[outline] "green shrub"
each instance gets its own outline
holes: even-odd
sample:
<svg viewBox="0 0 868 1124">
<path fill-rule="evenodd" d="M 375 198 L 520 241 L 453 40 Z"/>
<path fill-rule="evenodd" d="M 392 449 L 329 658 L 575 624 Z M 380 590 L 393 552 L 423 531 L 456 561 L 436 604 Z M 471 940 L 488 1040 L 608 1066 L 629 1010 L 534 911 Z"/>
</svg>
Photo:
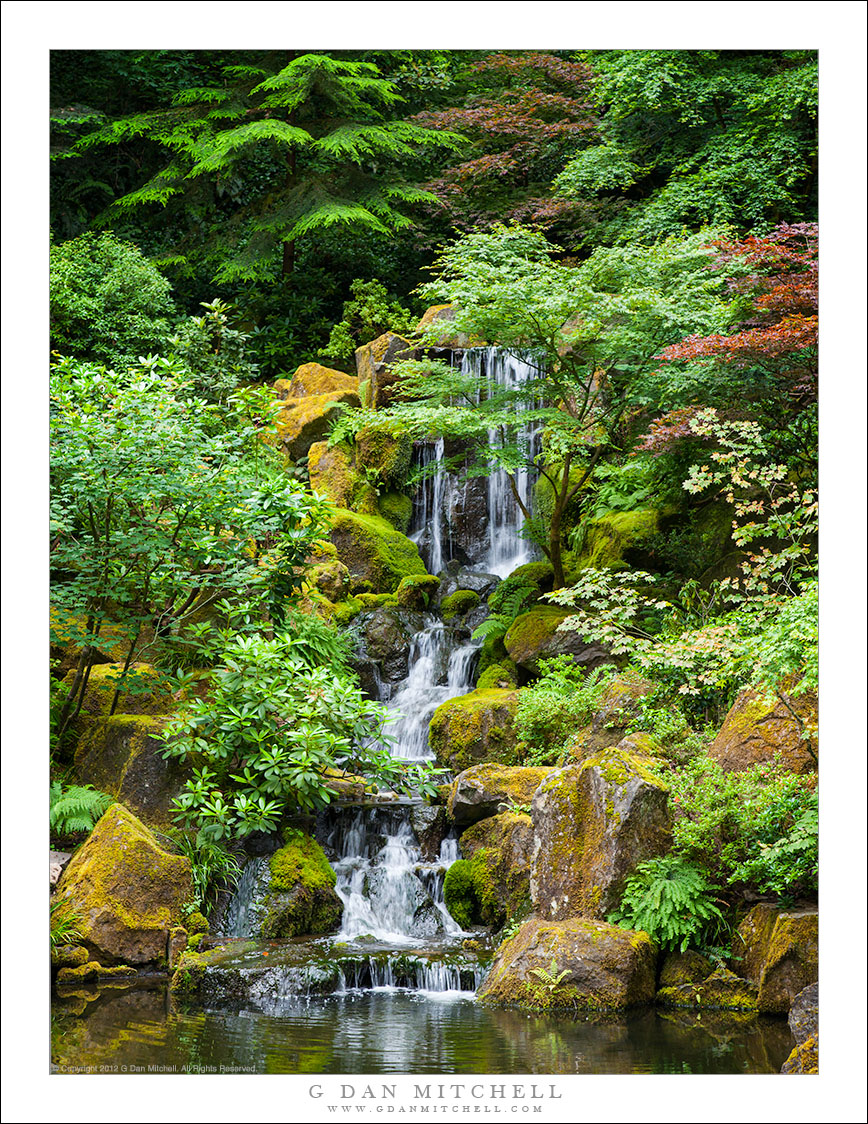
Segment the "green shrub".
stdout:
<svg viewBox="0 0 868 1124">
<path fill-rule="evenodd" d="M 170 336 L 170 325 L 177 315 L 170 295 L 171 285 L 134 244 L 119 240 L 109 232 L 98 234 L 89 233 L 50 248 L 50 316 L 51 348 L 63 355 L 97 361 L 119 368 L 135 363 L 138 357 L 160 350 Z"/>
<path fill-rule="evenodd" d="M 684 951 L 691 945 L 700 949 L 710 943 L 720 946 L 725 919 L 713 896 L 713 890 L 703 872 L 679 856 L 670 855 L 641 863 L 632 877 L 627 880 L 620 907 L 608 916 L 609 922 L 628 929 L 645 931 L 662 949 Z"/>
<path fill-rule="evenodd" d="M 405 336 L 414 330 L 419 317 L 395 300 L 390 300 L 385 286 L 377 279 L 366 281 L 357 278 L 350 285 L 351 299 L 344 303 L 341 321 L 332 328 L 328 343 L 317 353 L 322 357 L 338 360 L 351 360 L 355 349 L 389 331 Z"/>
<path fill-rule="evenodd" d="M 520 691 L 515 723 L 519 739 L 517 756 L 531 765 L 553 764 L 560 757 L 569 738 L 590 721 L 615 673 L 612 667 L 599 668 L 589 672 L 573 662 L 570 656 L 562 655 L 549 660 L 540 661 L 541 678 L 537 683 Z"/>
</svg>

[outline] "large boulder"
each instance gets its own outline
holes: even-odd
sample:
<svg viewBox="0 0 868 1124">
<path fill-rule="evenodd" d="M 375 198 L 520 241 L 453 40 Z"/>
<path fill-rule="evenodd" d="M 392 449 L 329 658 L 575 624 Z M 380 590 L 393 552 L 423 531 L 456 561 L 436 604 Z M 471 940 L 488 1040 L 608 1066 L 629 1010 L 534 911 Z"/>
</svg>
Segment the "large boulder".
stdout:
<svg viewBox="0 0 868 1124">
<path fill-rule="evenodd" d="M 336 876 L 319 844 L 308 835 L 297 831 L 285 846 L 273 854 L 269 860 L 270 878 L 263 908 L 264 915 L 260 924 L 260 936 L 267 939 L 291 937 L 329 932 L 339 927 L 344 906 L 335 891 Z"/>
<path fill-rule="evenodd" d="M 56 890 L 56 900 L 66 902 L 70 913 L 76 916 L 82 944 L 100 963 L 165 966 L 168 962 L 171 931 L 182 924 L 182 907 L 192 896 L 191 866 L 187 858 L 166 852 L 149 829 L 121 804 L 115 803 L 101 817 L 88 840 L 66 867 Z"/>
<path fill-rule="evenodd" d="M 461 896 L 460 911 L 471 920 L 499 928 L 515 918 L 528 914 L 530 907 L 530 865 L 533 842 L 533 824 L 528 814 L 505 812 L 476 823 L 463 832 L 460 843 L 463 860 L 452 864 L 447 872 L 444 888 L 448 908 L 456 916 L 455 899 Z"/>
<path fill-rule="evenodd" d="M 477 764 L 501 760 L 513 752 L 517 738 L 514 726 L 514 720 L 518 699 L 517 692 L 504 689 L 475 690 L 463 696 L 448 700 L 439 706 L 432 717 L 429 729 L 429 744 L 439 763 L 457 773 Z"/>
<path fill-rule="evenodd" d="M 534 905 L 541 914 L 556 920 L 578 915 L 602 919 L 619 904 L 625 882 L 641 862 L 666 853 L 672 841 L 667 787 L 649 769 L 649 761 L 616 747 L 590 757 L 584 763 L 554 771 L 542 782 L 533 799 L 532 814 L 536 834 L 531 884 Z"/>
<path fill-rule="evenodd" d="M 447 805 L 449 813 L 457 825 L 472 824 L 503 811 L 511 805 L 529 805 L 539 785 L 553 771 L 552 767 L 508 767 L 493 762 L 469 767 L 457 776 L 451 787 Z"/>
<path fill-rule="evenodd" d="M 585 668 L 590 669 L 612 662 L 611 654 L 599 645 L 583 640 L 577 631 L 558 631 L 560 626 L 571 614 L 570 610 L 553 606 L 537 605 L 529 611 L 518 616 L 504 636 L 504 645 L 511 659 L 520 667 L 532 675 L 539 672 L 539 661 L 561 655 L 570 655 L 575 663 Z"/>
<path fill-rule="evenodd" d="M 391 370 L 392 364 L 403 360 L 414 359 L 419 355 L 410 340 L 391 332 L 387 332 L 355 350 L 355 361 L 359 383 L 359 391 L 364 405 L 373 408 L 388 406 L 392 402 L 398 377 Z"/>
<path fill-rule="evenodd" d="M 119 714 L 139 715 L 168 714 L 176 710 L 176 701 L 162 674 L 155 668 L 147 663 L 133 662 L 129 666 L 121 684 L 121 688 L 115 710 Z M 80 712 L 80 716 L 108 716 L 115 693 L 124 671 L 124 663 L 100 663 L 90 669 Z M 63 688 L 68 691 L 72 686 L 76 671 L 70 670 L 63 682 Z"/>
<path fill-rule="evenodd" d="M 789 1012 L 788 1024 L 797 1044 L 780 1071 L 789 1074 L 814 1074 L 818 1072 L 819 1036 L 819 986 L 816 982 L 802 990 L 796 997 Z"/>
<path fill-rule="evenodd" d="M 425 804 L 413 806 L 410 811 L 410 824 L 419 843 L 422 860 L 430 863 L 439 857 L 442 842 L 450 830 L 450 825 L 446 810 L 442 805 L 432 805 Z"/>
<path fill-rule="evenodd" d="M 76 777 L 80 783 L 89 784 L 114 796 L 147 822 L 158 825 L 167 825 L 172 819 L 173 801 L 180 794 L 190 770 L 176 760 L 162 757 L 165 746 L 161 736 L 166 719 L 157 716 L 117 714 L 111 717 L 94 719 L 79 742 L 75 754 Z"/>
<path fill-rule="evenodd" d="M 352 663 L 359 675 L 364 688 L 376 698 L 384 683 L 393 687 L 407 677 L 413 638 L 422 626 L 423 619 L 419 613 L 392 605 L 362 611 L 352 622 L 348 632 L 354 643 Z M 445 666 L 440 671 L 445 674 Z"/>
<path fill-rule="evenodd" d="M 575 560 L 575 567 L 580 570 L 587 568 L 600 569 L 625 563 L 647 569 L 651 561 L 647 553 L 647 543 L 660 532 L 660 512 L 653 509 L 625 512 L 611 512 L 582 524 L 584 539 L 582 547 Z"/>
<path fill-rule="evenodd" d="M 641 712 L 641 700 L 655 689 L 654 684 L 635 675 L 624 674 L 615 678 L 606 688 L 590 723 L 570 737 L 568 745 L 570 758 L 574 761 L 580 761 L 593 754 L 621 742 L 630 726 L 636 724 Z"/>
<path fill-rule="evenodd" d="M 326 437 L 332 423 L 345 405 L 358 406 L 360 402 L 358 390 L 358 379 L 345 373 L 327 368 L 314 362 L 298 368 L 291 381 L 279 380 L 275 383 L 275 394 L 284 403 L 276 414 L 278 438 L 289 456 L 295 461 L 307 455 L 312 445 Z"/>
<path fill-rule="evenodd" d="M 478 993 L 479 1002 L 500 1005 L 518 1005 L 541 1009 L 565 1008 L 592 1011 L 616 1010 L 651 1002 L 654 996 L 655 972 L 655 953 L 651 940 L 645 933 L 626 930 L 579 916 L 558 922 L 548 921 L 537 918 L 526 921 L 515 935 L 500 946 L 486 981 Z"/>
<path fill-rule="evenodd" d="M 708 753 L 725 771 L 736 772 L 771 761 L 776 754 L 780 754 L 787 769 L 798 774 L 805 774 L 817 769 L 816 739 L 810 736 L 816 729 L 818 717 L 817 693 L 811 691 L 801 695 L 784 694 L 785 700 L 769 698 L 754 689 L 745 689 L 738 695 Z"/>
<path fill-rule="evenodd" d="M 466 333 L 458 331 L 454 326 L 455 312 L 451 304 L 430 306 L 423 315 L 416 327 L 416 335 L 424 336 L 428 346 L 434 350 L 460 350 L 483 345 L 484 341 L 480 338 L 470 336 Z"/>
<path fill-rule="evenodd" d="M 376 515 L 364 515 L 339 509 L 333 518 L 329 538 L 337 550 L 339 560 L 345 564 L 350 574 L 352 592 L 395 592 L 404 577 L 412 575 L 426 575 L 427 571 L 414 543 L 385 520 Z"/>
<path fill-rule="evenodd" d="M 788 1014 L 797 995 L 805 988 L 818 981 L 818 912 L 810 908 L 785 911 L 769 903 L 761 903 L 752 909 L 739 926 L 733 939 L 733 957 L 740 965 L 743 975 L 758 986 L 758 1005 L 761 1012 Z"/>
<path fill-rule="evenodd" d="M 320 441 L 311 445 L 308 455 L 308 471 L 311 490 L 326 497 L 337 506 L 372 515 L 377 514 L 377 492 L 357 468 L 353 451 L 347 443 L 340 443 L 330 447 L 327 441 Z"/>
<path fill-rule="evenodd" d="M 656 1002 L 663 1007 L 685 1007 L 692 1010 L 703 1009 L 718 1009 L 757 1012 L 757 990 L 756 985 L 724 968 L 720 968 L 700 981 L 664 986 L 657 993 Z"/>
</svg>

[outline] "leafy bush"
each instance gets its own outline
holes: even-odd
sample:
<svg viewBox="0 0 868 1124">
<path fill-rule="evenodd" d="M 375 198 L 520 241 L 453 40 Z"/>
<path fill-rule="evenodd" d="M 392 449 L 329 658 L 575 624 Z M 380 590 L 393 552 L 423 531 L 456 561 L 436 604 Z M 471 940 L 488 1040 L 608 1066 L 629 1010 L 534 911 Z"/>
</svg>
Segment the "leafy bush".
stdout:
<svg viewBox="0 0 868 1124">
<path fill-rule="evenodd" d="M 92 831 L 99 819 L 114 801 L 113 797 L 88 785 L 82 786 L 64 786 L 59 782 L 53 782 L 50 787 L 50 800 L 49 823 L 51 830 L 61 836 L 75 833 Z"/>
<path fill-rule="evenodd" d="M 170 341 L 172 356 L 189 374 L 188 384 L 195 396 L 210 403 L 225 403 L 233 390 L 241 384 L 253 381 L 258 376 L 258 366 L 250 359 L 249 334 L 229 325 L 232 306 L 216 298 L 213 302 L 200 304 L 205 311 L 203 316 L 186 318 Z"/>
<path fill-rule="evenodd" d="M 328 342 L 319 352 L 320 356 L 337 360 L 350 360 L 356 348 L 389 331 L 404 335 L 414 331 L 418 317 L 395 300 L 390 300 L 385 286 L 377 279 L 366 281 L 357 278 L 350 285 L 351 299 L 343 304 L 343 319 L 333 327 Z"/>
<path fill-rule="evenodd" d="M 726 772 L 707 755 L 699 755 L 667 778 L 676 815 L 673 830 L 674 851 L 709 871 L 719 885 L 742 884 L 763 892 L 774 884 L 776 893 L 795 893 L 799 888 L 810 889 L 816 885 L 816 834 L 811 836 L 812 821 L 807 814 L 816 812 L 815 778 L 794 775 L 777 762 L 738 772 Z M 790 835 L 798 822 L 802 825 L 795 837 Z"/>
<path fill-rule="evenodd" d="M 532 686 L 521 690 L 515 717 L 515 727 L 519 737 L 518 752 L 528 764 L 552 764 L 563 754 L 565 744 L 570 736 L 588 722 L 599 707 L 604 692 L 614 675 L 614 668 L 607 667 L 589 671 L 573 663 L 570 656 L 559 656 L 552 659 L 540 661 L 541 679 Z"/>
<path fill-rule="evenodd" d="M 632 877 L 627 880 L 620 907 L 608 916 L 609 922 L 625 928 L 644 931 L 663 949 L 684 951 L 691 945 L 700 948 L 709 943 L 720 944 L 719 935 L 725 923 L 724 917 L 713 896 L 713 889 L 702 871 L 681 857 L 670 855 L 641 863 Z"/>
<path fill-rule="evenodd" d="M 211 689 L 209 699 L 192 699 L 183 714 L 166 726 L 164 756 L 185 759 L 192 754 L 200 762 L 176 803 L 178 821 L 197 828 L 207 841 L 244 836 L 255 830 L 272 831 L 286 809 L 314 811 L 330 803 L 329 772 L 336 768 L 369 775 L 378 783 L 411 792 L 415 786 L 426 794 L 435 791 L 429 768 L 395 761 L 382 746 L 387 711 L 380 704 L 367 699 L 350 677 L 330 667 L 310 667 L 310 650 L 288 633 L 268 640 L 258 636 L 239 636 L 225 646 L 221 666 L 210 673 Z"/>
<path fill-rule="evenodd" d="M 134 244 L 119 240 L 109 232 L 98 234 L 88 233 L 50 249 L 50 317 L 52 349 L 60 354 L 81 359 L 96 360 L 120 368 L 135 363 L 138 357 L 161 349 L 170 335 L 170 327 L 177 314 L 170 296 L 171 285 Z"/>
</svg>

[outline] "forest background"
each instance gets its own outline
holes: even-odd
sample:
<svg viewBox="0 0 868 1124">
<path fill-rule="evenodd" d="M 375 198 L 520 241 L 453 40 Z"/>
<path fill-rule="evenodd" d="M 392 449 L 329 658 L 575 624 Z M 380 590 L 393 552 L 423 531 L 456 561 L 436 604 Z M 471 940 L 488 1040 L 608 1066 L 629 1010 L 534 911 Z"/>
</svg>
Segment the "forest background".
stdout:
<svg viewBox="0 0 868 1124">
<path fill-rule="evenodd" d="M 35 42 L 35 23 L 51 19 L 55 29 L 50 47 L 141 46 L 142 27 L 153 26 L 145 9 L 172 9 L 172 36 L 200 47 L 221 45 L 232 5 L 221 5 L 222 34 L 211 45 L 192 5 L 135 5 L 135 25 L 97 30 L 103 5 L 77 5 L 59 22 L 60 7 L 52 4 L 5 4 L 7 65 L 4 80 L 4 220 L 4 515 L 4 601 L 14 600 L 17 611 L 4 614 L 4 758 L 8 770 L 5 802 L 15 805 L 16 815 L 5 817 L 4 832 L 13 832 L 4 857 L 4 927 L 13 901 L 17 915 L 41 908 L 38 881 L 20 859 L 20 839 L 41 830 L 41 814 L 28 816 L 28 804 L 39 808 L 47 765 L 42 761 L 47 707 L 40 688 L 27 688 L 27 669 L 44 665 L 44 640 L 41 619 L 48 563 L 41 547 L 46 475 L 44 401 L 28 375 L 37 347 L 41 357 L 47 317 L 44 221 L 47 210 L 43 115 L 47 107 L 47 48 Z M 824 476 L 823 577 L 824 709 L 828 742 L 843 747 L 832 818 L 823 854 L 826 906 L 835 910 L 833 928 L 844 911 L 860 932 L 864 904 L 858 872 L 837 862 L 847 841 L 864 838 L 864 812 L 845 791 L 864 792 L 864 750 L 852 744 L 864 724 L 851 716 L 864 705 L 859 664 L 864 635 L 850 623 L 864 619 L 863 568 L 864 342 L 862 233 L 864 209 L 864 108 L 864 6 L 860 4 L 798 4 L 794 46 L 821 46 L 823 91 L 821 163 L 824 289 L 823 383 L 821 449 Z M 608 46 L 614 31 L 621 46 L 648 47 L 676 9 L 678 34 L 663 33 L 666 47 L 694 45 L 697 33 L 714 46 L 780 45 L 780 5 L 706 4 L 698 27 L 679 4 L 569 5 L 537 4 L 532 18 L 542 48 L 550 44 L 546 29 L 565 42 Z M 370 33 L 371 18 L 378 27 L 377 43 L 429 42 L 429 33 L 395 25 L 396 5 L 364 5 L 347 47 Z M 492 5 L 442 4 L 436 9 L 438 30 L 461 20 L 464 47 L 498 45 L 486 24 Z M 283 5 L 323 48 L 341 47 L 327 17 L 332 4 Z M 278 5 L 244 4 L 245 34 L 256 40 Z M 44 1021 L 37 1005 L 27 1033 L 33 1043 L 32 1070 L 42 1082 Z M 838 1057 L 821 1080 L 833 1084 L 849 1058 L 860 1057 L 858 1041 L 842 1035 Z M 525 28 L 506 26 L 500 12 L 497 33 L 525 45 Z M 215 1119 L 239 1119 L 233 1093 Z M 31 1093 L 28 1107 L 18 1119 L 39 1119 L 38 1098 Z M 619 29 L 629 25 L 635 42 L 623 42 Z M 826 947 L 825 979 L 835 979 Z M 5 1024 L 21 1038 L 18 1016 Z M 3 1003 L 22 1001 L 10 987 Z M 10 856 L 16 863 L 15 877 L 6 878 Z M 671 1104 L 665 1109 L 666 1119 L 678 1119 Z M 625 1099 L 623 1119 L 635 1119 Z M 858 1076 L 862 1062 L 849 1069 Z M 684 1109 L 695 1120 L 695 1106 Z"/>
</svg>

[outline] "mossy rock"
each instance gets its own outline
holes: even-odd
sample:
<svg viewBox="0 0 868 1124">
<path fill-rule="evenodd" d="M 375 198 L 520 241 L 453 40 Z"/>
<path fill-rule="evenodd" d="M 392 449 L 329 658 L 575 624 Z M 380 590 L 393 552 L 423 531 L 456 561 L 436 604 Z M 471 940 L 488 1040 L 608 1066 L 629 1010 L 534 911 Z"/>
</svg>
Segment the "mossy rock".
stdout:
<svg viewBox="0 0 868 1124">
<path fill-rule="evenodd" d="M 741 692 L 724 720 L 719 732 L 707 752 L 726 772 L 740 772 L 758 764 L 767 764 L 778 754 L 789 771 L 799 774 L 811 773 L 817 769 L 817 749 L 818 699 L 815 691 L 797 695 L 785 691 L 786 704 L 776 697 L 767 698 L 762 692 L 748 688 Z"/>
<path fill-rule="evenodd" d="M 373 609 L 385 607 L 398 607 L 398 602 L 396 594 L 384 593 L 359 593 L 357 599 L 365 609 Z"/>
<path fill-rule="evenodd" d="M 336 876 L 319 844 L 307 834 L 295 833 L 285 846 L 273 854 L 270 860 L 270 874 L 269 891 L 264 903 L 264 917 L 260 929 L 261 937 L 271 939 L 329 932 L 339 926 L 343 907 L 335 891 Z"/>
<path fill-rule="evenodd" d="M 761 1011 L 769 1013 L 788 1013 L 797 995 L 804 989 L 818 980 L 818 914 L 815 908 L 784 910 L 768 903 L 759 903 L 742 921 L 733 939 L 733 955 L 745 976 L 758 986 L 758 1006 Z"/>
<path fill-rule="evenodd" d="M 692 1009 L 732 1010 L 750 1012 L 757 1012 L 757 989 L 755 985 L 724 968 L 720 968 L 701 981 L 663 987 L 657 992 L 656 1003 L 666 1007 L 684 1007 Z"/>
<path fill-rule="evenodd" d="M 278 380 L 274 385 L 278 397 L 285 400 L 292 399 L 301 399 L 324 394 L 347 393 L 358 393 L 358 381 L 357 377 L 315 362 L 311 362 L 299 366 L 290 380 Z"/>
<path fill-rule="evenodd" d="M 348 568 L 337 559 L 320 562 L 306 570 L 306 582 L 333 604 L 344 599 L 350 592 L 351 580 Z"/>
<path fill-rule="evenodd" d="M 518 699 L 516 691 L 487 689 L 476 691 L 447 701 L 439 706 L 432 717 L 429 729 L 429 744 L 439 763 L 457 773 L 477 764 L 496 761 L 512 754 L 517 740 L 514 723 Z"/>
<path fill-rule="evenodd" d="M 427 571 L 415 544 L 380 517 L 338 510 L 332 520 L 330 539 L 337 549 L 340 561 L 348 568 L 351 580 L 351 589 L 354 594 L 365 592 L 395 593 L 403 578 L 414 575 L 426 575 Z"/>
<path fill-rule="evenodd" d="M 551 563 L 546 561 L 536 561 L 521 565 L 513 571 L 506 580 L 517 585 L 533 585 L 542 593 L 550 592 L 554 584 L 554 569 Z"/>
<path fill-rule="evenodd" d="M 331 446 L 324 440 L 311 445 L 308 455 L 308 472 L 311 489 L 332 501 L 335 505 L 370 515 L 377 514 L 377 491 L 357 469 L 353 450 L 345 442 Z"/>
<path fill-rule="evenodd" d="M 392 404 L 398 378 L 391 372 L 391 365 L 401 360 L 417 358 L 418 353 L 410 341 L 394 333 L 388 332 L 355 350 L 355 361 L 360 387 L 364 387 L 363 404 L 370 408 L 378 408 Z"/>
<path fill-rule="evenodd" d="M 344 626 L 348 624 L 364 610 L 364 604 L 357 598 L 352 597 L 334 606 L 333 618 L 336 624 Z"/>
<path fill-rule="evenodd" d="M 430 607 L 436 596 L 440 583 L 440 579 L 433 575 L 426 574 L 409 576 L 402 579 L 395 594 L 397 602 L 400 607 L 416 611 L 423 611 Z"/>
<path fill-rule="evenodd" d="M 61 678 L 76 665 L 84 646 L 83 638 L 87 635 L 87 617 L 53 605 L 49 610 L 50 622 L 50 657 L 57 665 L 53 673 Z M 116 624 L 107 621 L 102 624 L 98 643 L 92 650 L 91 658 L 93 665 L 123 663 L 129 650 L 130 639 L 125 630 Z M 138 647 L 152 638 L 152 634 L 140 637 Z"/>
<path fill-rule="evenodd" d="M 161 737 L 166 718 L 143 715 L 115 715 L 111 717 L 93 720 L 79 741 L 75 754 L 75 777 L 79 783 L 92 785 L 99 790 L 110 793 L 148 823 L 162 827 L 169 826 L 174 812 L 173 801 L 180 793 L 189 775 L 189 768 L 176 760 L 163 758 L 165 744 Z"/>
<path fill-rule="evenodd" d="M 652 694 L 656 689 L 656 684 L 633 673 L 629 672 L 617 676 L 604 690 L 598 707 L 589 724 L 583 727 L 570 737 L 567 746 L 570 761 L 580 762 L 590 755 L 622 742 L 630 726 L 636 724 L 641 715 L 641 700 Z M 643 732 L 629 735 L 635 746 L 633 752 L 639 751 L 641 756 L 656 756 L 661 748 L 651 741 L 651 736 Z"/>
<path fill-rule="evenodd" d="M 412 523 L 413 513 L 413 502 L 409 495 L 395 491 L 386 491 L 377 496 L 377 513 L 403 534 L 407 534 Z"/>
<path fill-rule="evenodd" d="M 357 432 L 355 438 L 356 457 L 358 464 L 376 474 L 378 480 L 395 488 L 404 487 L 411 464 L 413 449 L 413 440 L 406 432 L 392 431 L 366 426 Z"/>
<path fill-rule="evenodd" d="M 572 615 L 570 610 L 552 606 L 537 605 L 530 610 L 519 615 L 504 636 L 503 643 L 510 657 L 519 667 L 532 674 L 538 674 L 540 660 L 560 655 L 570 655 L 576 664 L 591 669 L 613 661 L 610 653 L 600 646 L 584 641 L 577 631 L 558 632 L 559 626 Z"/>
<path fill-rule="evenodd" d="M 123 805 L 116 802 L 101 817 L 89 838 L 67 866 L 58 884 L 54 900 L 67 903 L 68 909 L 77 916 L 81 942 L 99 961 L 107 965 L 119 963 L 158 966 L 166 965 L 171 931 L 182 924 L 182 905 L 192 897 L 192 878 L 190 862 L 186 857 L 170 854 L 161 847 L 152 832 Z"/>
<path fill-rule="evenodd" d="M 275 416 L 278 438 L 293 461 L 308 455 L 312 446 L 326 437 L 331 425 L 345 405 L 358 406 L 360 402 L 357 378 L 312 362 L 299 367 L 290 383 L 280 379 L 275 385 L 275 393 L 284 403 Z"/>
<path fill-rule="evenodd" d="M 625 883 L 641 862 L 667 853 L 671 843 L 671 820 L 667 788 L 652 770 L 653 763 L 613 747 L 588 758 L 584 763 L 554 771 L 541 783 L 533 798 L 532 813 L 537 840 L 531 882 L 533 902 L 540 914 L 559 920 L 578 914 L 589 917 L 604 917 L 618 906 Z"/>
<path fill-rule="evenodd" d="M 599 569 L 623 565 L 635 551 L 659 533 L 661 513 L 656 508 L 626 512 L 611 512 L 597 519 L 587 521 L 583 524 L 584 542 L 575 559 L 575 566 L 580 570 L 588 568 Z"/>
<path fill-rule="evenodd" d="M 574 917 L 558 922 L 533 918 L 525 922 L 514 936 L 499 946 L 491 970 L 476 996 L 481 1003 L 502 1006 L 517 1006 L 536 1010 L 613 1011 L 650 1003 L 654 996 L 655 951 L 648 934 L 618 928 L 601 921 Z"/>
<path fill-rule="evenodd" d="M 458 775 L 452 783 L 447 806 L 449 814 L 458 825 L 468 825 L 498 814 L 514 806 L 529 806 L 535 793 L 544 780 L 554 771 L 549 766 L 527 767 L 513 767 L 495 763 L 488 763 L 470 767 Z"/>
<path fill-rule="evenodd" d="M 513 661 L 507 659 L 498 663 L 490 664 L 479 676 L 475 685 L 477 690 L 498 689 L 515 689 L 518 685 L 517 667 Z"/>
<path fill-rule="evenodd" d="M 456 617 L 462 617 L 477 607 L 481 602 L 479 595 L 471 590 L 459 590 L 442 599 L 441 605 L 441 613 L 444 621 L 451 620 Z"/>
<path fill-rule="evenodd" d="M 416 327 L 415 334 L 425 337 L 426 346 L 439 350 L 461 350 L 471 347 L 485 346 L 485 341 L 480 337 L 457 331 L 453 326 L 455 311 L 450 303 L 428 307 Z"/>
<path fill-rule="evenodd" d="M 135 715 L 168 715 L 176 709 L 177 703 L 162 674 L 154 666 L 144 663 L 131 663 L 125 676 L 116 707 L 116 714 Z M 123 663 L 102 663 L 91 668 L 81 708 L 81 716 L 108 717 L 117 685 L 123 672 Z M 72 669 L 63 681 L 63 688 L 69 693 L 76 673 Z"/>
<path fill-rule="evenodd" d="M 483 820 L 466 829 L 461 836 L 461 851 L 470 867 L 472 897 L 477 905 L 471 911 L 477 921 L 497 929 L 514 920 L 526 916 L 530 909 L 530 868 L 533 846 L 533 825 L 529 816 L 521 813 L 505 812 Z"/>
<path fill-rule="evenodd" d="M 712 962 L 706 957 L 692 949 L 688 949 L 683 952 L 674 952 L 667 955 L 663 963 L 660 974 L 660 988 L 667 988 L 676 987 L 686 984 L 700 983 L 709 977 L 715 969 Z"/>
<path fill-rule="evenodd" d="M 781 1069 L 781 1074 L 798 1075 L 817 1075 L 819 1071 L 819 1047 L 818 1034 L 810 1037 L 794 1048 Z"/>
</svg>

